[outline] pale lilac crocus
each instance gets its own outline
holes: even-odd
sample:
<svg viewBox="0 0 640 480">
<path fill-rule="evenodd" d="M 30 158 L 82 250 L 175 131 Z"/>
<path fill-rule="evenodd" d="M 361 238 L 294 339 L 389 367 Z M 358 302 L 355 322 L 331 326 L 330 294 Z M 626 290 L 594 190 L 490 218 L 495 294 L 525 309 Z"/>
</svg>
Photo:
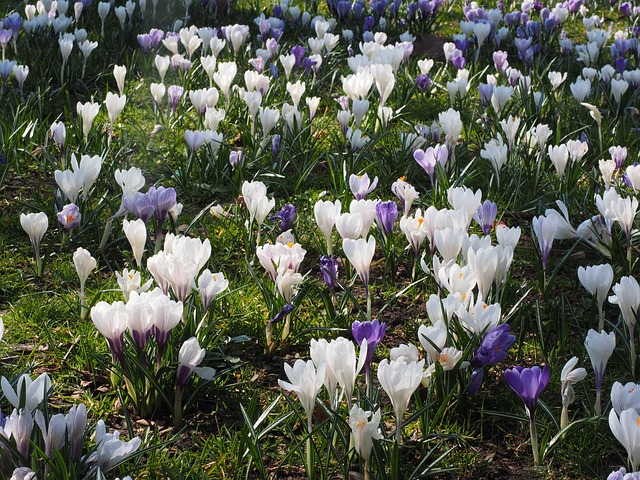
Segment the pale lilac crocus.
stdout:
<svg viewBox="0 0 640 480">
<path fill-rule="evenodd" d="M 366 198 L 366 196 L 374 190 L 378 183 L 378 178 L 377 176 L 371 181 L 367 173 L 362 174 L 364 175 L 356 175 L 352 174 L 349 179 L 349 185 L 352 192 L 356 200 L 361 200 Z"/>
<path fill-rule="evenodd" d="M 492 202 L 486 199 L 485 202 L 479 206 L 473 218 L 478 224 L 482 228 L 484 235 L 490 235 L 494 223 L 497 215 L 497 204 Z"/>
</svg>

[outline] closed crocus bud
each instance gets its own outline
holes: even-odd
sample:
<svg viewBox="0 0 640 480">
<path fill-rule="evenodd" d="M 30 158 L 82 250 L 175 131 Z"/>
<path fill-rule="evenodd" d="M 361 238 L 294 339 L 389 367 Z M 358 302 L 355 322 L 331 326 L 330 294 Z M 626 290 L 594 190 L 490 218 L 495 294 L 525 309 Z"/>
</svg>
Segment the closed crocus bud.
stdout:
<svg viewBox="0 0 640 480">
<path fill-rule="evenodd" d="M 614 277 L 613 267 L 609 264 L 603 264 L 584 267 L 578 267 L 577 275 L 580 282 L 587 291 L 596 298 L 600 322 L 600 331 L 604 328 L 603 306 L 612 284 Z"/>
<path fill-rule="evenodd" d="M 383 233 L 387 235 L 393 231 L 396 220 L 398 216 L 398 207 L 396 202 L 392 201 L 379 201 L 376 205 L 376 218 L 380 226 Z"/>
<path fill-rule="evenodd" d="M 355 269 L 365 287 L 366 296 L 369 297 L 369 268 L 375 252 L 376 242 L 374 236 L 370 236 L 367 240 L 360 238 L 356 240 L 349 239 L 347 238 L 343 239 L 343 251 Z"/>
<path fill-rule="evenodd" d="M 91 255 L 89 251 L 81 247 L 80 247 L 74 252 L 73 259 L 74 265 L 80 281 L 81 295 L 84 296 L 84 289 L 85 283 L 89 275 L 97 266 L 96 259 Z"/>
<path fill-rule="evenodd" d="M 314 214 L 316 222 L 324 237 L 327 245 L 327 251 L 329 255 L 332 253 L 332 249 L 331 234 L 336 221 L 336 217 L 340 214 L 341 208 L 341 203 L 338 199 L 334 202 L 318 200 L 314 206 Z"/>
<path fill-rule="evenodd" d="M 112 128 L 114 124 L 116 119 L 120 115 L 124 108 L 126 103 L 126 95 L 119 96 L 110 92 L 108 92 L 106 96 L 105 102 L 104 102 L 107 108 L 110 121 Z"/>
<path fill-rule="evenodd" d="M 124 87 L 127 70 L 126 66 L 115 65 L 114 68 L 113 73 L 118 89 L 120 96 L 124 95 Z"/>
<path fill-rule="evenodd" d="M 56 122 L 52 124 L 50 129 L 51 135 L 58 148 L 62 149 L 64 145 L 66 137 L 66 128 L 64 122 Z"/>
<path fill-rule="evenodd" d="M 542 263 L 543 269 L 546 269 L 548 257 L 553 243 L 558 226 L 556 218 L 552 217 L 538 216 L 540 217 L 534 217 L 532 222 L 533 230 L 541 252 Z"/>
<path fill-rule="evenodd" d="M 83 134 L 86 140 L 91 129 L 94 120 L 98 113 L 100 107 L 101 106 L 97 103 L 86 102 L 85 105 L 78 101 L 77 106 L 77 112 L 82 120 L 82 124 Z"/>
<path fill-rule="evenodd" d="M 22 227 L 29 236 L 31 242 L 34 248 L 37 266 L 38 266 L 38 273 L 41 274 L 40 251 L 40 243 L 48 228 L 48 216 L 43 212 L 36 213 L 22 214 L 20 216 L 20 222 Z"/>
<path fill-rule="evenodd" d="M 601 392 L 602 380 L 607 363 L 615 348 L 616 341 L 614 332 L 607 333 L 603 330 L 599 333 L 592 329 L 590 329 L 585 340 L 585 347 L 589 356 L 596 379 L 596 396 L 595 411 L 597 415 L 601 415 Z"/>
<path fill-rule="evenodd" d="M 12 69 L 15 77 L 18 82 L 18 86 L 19 92 L 23 90 L 24 83 L 29 73 L 29 67 L 24 65 L 14 65 Z"/>
<path fill-rule="evenodd" d="M 180 387 L 184 387 L 187 383 L 192 373 L 195 369 L 203 361 L 206 351 L 200 347 L 197 337 L 191 337 L 182 344 L 179 353 L 179 362 L 176 381 Z"/>
<path fill-rule="evenodd" d="M 123 223 L 123 229 L 128 240 L 132 248 L 136 262 L 139 269 L 141 266 L 142 257 L 147 237 L 147 232 L 145 222 L 140 219 L 134 221 L 130 221 L 125 219 Z"/>
<path fill-rule="evenodd" d="M 104 27 L 105 21 L 111 7 L 111 3 L 109 2 L 99 2 L 98 5 L 98 12 L 101 22 L 101 36 L 104 37 Z"/>
</svg>

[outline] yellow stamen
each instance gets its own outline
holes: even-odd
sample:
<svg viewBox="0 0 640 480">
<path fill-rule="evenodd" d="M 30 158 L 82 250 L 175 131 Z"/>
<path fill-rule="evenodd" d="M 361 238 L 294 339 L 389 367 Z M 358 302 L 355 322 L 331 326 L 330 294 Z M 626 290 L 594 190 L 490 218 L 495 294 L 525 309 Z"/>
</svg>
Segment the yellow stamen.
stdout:
<svg viewBox="0 0 640 480">
<path fill-rule="evenodd" d="M 294 246 L 294 243 L 292 242 L 288 242 L 287 245 L 290 249 L 291 248 Z"/>
</svg>

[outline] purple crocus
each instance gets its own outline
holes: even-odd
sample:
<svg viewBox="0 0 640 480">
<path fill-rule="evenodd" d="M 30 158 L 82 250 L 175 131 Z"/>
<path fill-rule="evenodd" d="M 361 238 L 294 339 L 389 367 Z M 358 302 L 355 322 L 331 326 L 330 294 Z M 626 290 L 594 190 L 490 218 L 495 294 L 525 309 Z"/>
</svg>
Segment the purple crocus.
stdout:
<svg viewBox="0 0 640 480">
<path fill-rule="evenodd" d="M 483 231 L 484 235 L 490 235 L 490 233 L 497 215 L 497 204 L 492 202 L 486 199 L 478 208 L 473 218 L 479 224 Z"/>
<path fill-rule="evenodd" d="M 371 321 L 367 321 L 361 322 L 357 320 L 353 322 L 351 330 L 352 330 L 352 334 L 357 345 L 361 345 L 363 340 L 367 340 L 367 355 L 365 361 L 366 374 L 368 383 L 370 371 L 370 365 L 375 348 L 381 341 L 386 331 L 387 323 L 380 323 L 376 318 Z"/>
<path fill-rule="evenodd" d="M 158 217 L 158 230 L 160 231 L 170 209 L 176 205 L 177 197 L 175 189 L 171 187 L 167 188 L 161 186 L 157 188 L 151 186 L 147 193 L 148 198 Z"/>
<path fill-rule="evenodd" d="M 535 411 L 539 396 L 546 387 L 550 377 L 550 368 L 547 364 L 542 369 L 537 366 L 529 368 L 525 368 L 521 366 L 517 366 L 511 369 L 507 369 L 504 373 L 505 380 L 511 389 L 515 391 L 520 397 L 524 403 L 531 417 Z"/>
<path fill-rule="evenodd" d="M 332 293 L 335 289 L 336 283 L 338 276 L 338 263 L 336 255 L 324 255 L 320 257 L 320 270 L 323 276 L 324 281 L 327 286 Z"/>
<path fill-rule="evenodd" d="M 465 68 L 467 62 L 462 51 L 458 49 L 455 49 L 452 56 L 451 61 L 452 65 L 458 70 Z"/>
<path fill-rule="evenodd" d="M 134 195 L 124 195 L 122 203 L 123 207 L 137 218 L 143 220 L 145 223 L 154 215 L 155 209 L 148 195 L 137 191 Z"/>
<path fill-rule="evenodd" d="M 416 84 L 419 90 L 423 91 L 424 92 L 425 91 L 430 87 L 431 83 L 431 79 L 429 75 L 427 74 L 421 74 L 416 77 Z"/>
<path fill-rule="evenodd" d="M 277 134 L 272 137 L 272 152 L 274 165 L 277 164 L 280 150 L 281 135 Z"/>
<path fill-rule="evenodd" d="M 291 229 L 296 213 L 296 207 L 291 204 L 286 204 L 277 213 L 269 218 L 270 221 L 274 222 L 281 221 L 281 232 L 285 232 Z"/>
<path fill-rule="evenodd" d="M 516 337 L 510 334 L 510 328 L 508 324 L 501 324 L 488 331 L 483 337 L 480 345 L 471 361 L 471 365 L 476 367 L 471 375 L 468 390 L 469 395 L 473 395 L 478 391 L 482 384 L 483 376 L 485 367 L 493 366 L 503 361 L 508 356 L 507 352 L 516 341 Z"/>
<path fill-rule="evenodd" d="M 376 205 L 376 217 L 384 235 L 387 235 L 393 231 L 395 222 L 398 216 L 398 207 L 396 201 L 379 201 Z"/>
<path fill-rule="evenodd" d="M 273 318 L 268 320 L 268 323 L 276 323 L 284 319 L 296 308 L 294 304 L 285 304 L 282 308 Z"/>
<path fill-rule="evenodd" d="M 484 108 L 487 108 L 491 101 L 491 98 L 494 92 L 495 88 L 493 84 L 480 83 L 478 87 L 480 99 L 482 104 Z"/>
<path fill-rule="evenodd" d="M 295 64 L 296 68 L 300 68 L 303 59 L 306 53 L 306 49 L 302 46 L 298 45 L 299 46 L 294 46 L 291 50 L 291 54 L 294 55 L 295 59 Z"/>
<path fill-rule="evenodd" d="M 512 369 L 507 369 L 504 374 L 505 380 L 511 389 L 514 390 L 523 401 L 528 414 L 529 414 L 532 449 L 534 458 L 534 464 L 537 466 L 539 462 L 539 455 L 535 421 L 535 410 L 539 396 L 546 387 L 550 377 L 550 369 L 547 364 L 541 369 L 537 366 L 529 368 L 525 368 L 521 366 L 517 366 Z"/>
<path fill-rule="evenodd" d="M 138 33 L 137 38 L 138 43 L 142 49 L 143 53 L 148 53 L 151 48 L 153 40 L 151 36 L 148 34 L 139 34 Z"/>
<path fill-rule="evenodd" d="M 164 37 L 164 31 L 154 28 L 150 30 L 148 34 L 151 38 L 151 43 L 153 48 L 156 49 L 160 44 Z"/>
<path fill-rule="evenodd" d="M 64 206 L 61 211 L 57 213 L 57 218 L 61 225 L 67 230 L 79 227 L 81 222 L 82 216 L 77 205 L 71 203 Z"/>
<path fill-rule="evenodd" d="M 414 151 L 414 158 L 417 162 L 425 171 L 429 176 L 432 185 L 434 182 L 434 174 L 437 164 L 440 164 L 444 169 L 448 156 L 448 150 L 446 145 L 436 145 L 436 147 L 430 147 L 425 151 L 418 149 Z"/>
</svg>

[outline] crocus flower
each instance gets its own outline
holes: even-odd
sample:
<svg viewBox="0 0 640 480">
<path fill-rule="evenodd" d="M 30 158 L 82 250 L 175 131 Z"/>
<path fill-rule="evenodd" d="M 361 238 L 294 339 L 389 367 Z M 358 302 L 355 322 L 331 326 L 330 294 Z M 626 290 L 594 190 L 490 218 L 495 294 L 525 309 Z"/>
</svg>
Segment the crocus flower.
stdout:
<svg viewBox="0 0 640 480">
<path fill-rule="evenodd" d="M 547 261 L 558 226 L 556 218 L 552 217 L 538 216 L 540 217 L 534 217 L 532 223 L 533 227 L 533 231 L 536 237 L 541 253 L 543 269 L 546 269 Z"/>
<path fill-rule="evenodd" d="M 32 413 L 48 396 L 49 390 L 51 386 L 51 381 L 46 371 L 34 380 L 27 374 L 24 374 L 18 378 L 15 390 L 9 381 L 3 376 L 0 381 L 4 398 L 16 409 L 25 409 Z"/>
<path fill-rule="evenodd" d="M 354 441 L 354 450 L 365 460 L 365 468 L 367 470 L 373 444 L 373 440 L 379 440 L 383 438 L 379 428 L 381 414 L 379 409 L 371 416 L 372 412 L 363 410 L 357 405 L 353 405 L 349 413 L 349 424 L 351 429 L 352 437 Z"/>
<path fill-rule="evenodd" d="M 324 255 L 320 257 L 320 270 L 323 276 L 324 281 L 327 286 L 332 293 L 335 288 L 338 275 L 338 265 L 337 256 L 333 255 Z"/>
<path fill-rule="evenodd" d="M 296 207 L 291 204 L 286 204 L 277 213 L 269 218 L 270 221 L 281 221 L 281 232 L 285 232 L 291 229 L 296 213 Z"/>
<path fill-rule="evenodd" d="M 508 324 L 501 324 L 486 332 L 482 339 L 481 343 L 471 361 L 471 365 L 476 367 L 472 373 L 469 383 L 468 392 L 471 395 L 475 394 L 482 385 L 483 375 L 485 367 L 496 365 L 504 360 L 508 355 L 508 351 L 515 342 L 517 337 L 510 334 L 510 328 Z"/>
<path fill-rule="evenodd" d="M 174 114 L 176 110 L 184 91 L 183 87 L 176 85 L 172 85 L 168 87 L 167 92 L 171 108 L 171 114 Z"/>
<path fill-rule="evenodd" d="M 586 377 L 586 370 L 583 368 L 575 368 L 578 358 L 574 356 L 565 365 L 561 373 L 561 394 L 562 402 L 561 427 L 562 428 L 568 427 L 568 406 L 575 400 L 575 393 L 573 387 L 574 384 L 582 380 Z"/>
<path fill-rule="evenodd" d="M 82 311 L 82 315 L 84 316 L 86 310 L 85 299 L 85 283 L 89 275 L 97 266 L 96 259 L 91 255 L 89 251 L 81 247 L 79 247 L 73 255 L 73 260 L 80 282 L 80 296 Z"/>
<path fill-rule="evenodd" d="M 347 238 L 343 239 L 343 251 L 355 269 L 365 287 L 366 296 L 369 298 L 369 270 L 372 259 L 375 252 L 375 248 L 376 244 L 375 237 L 371 236 L 366 241 L 362 238 L 355 240 Z"/>
<path fill-rule="evenodd" d="M 401 443 L 401 436 L 402 418 L 407 408 L 412 395 L 421 383 L 423 375 L 425 359 L 418 362 L 412 362 L 408 364 L 402 359 L 389 362 L 387 359 L 383 359 L 378 366 L 378 378 L 381 385 L 389 397 L 393 406 L 397 421 L 396 432 L 396 442 Z"/>
<path fill-rule="evenodd" d="M 398 216 L 398 207 L 396 201 L 379 201 L 376 205 L 376 217 L 384 235 L 387 235 L 393 231 L 395 222 Z"/>
<path fill-rule="evenodd" d="M 356 175 L 352 174 L 349 178 L 349 185 L 352 192 L 356 200 L 360 200 L 366 198 L 366 196 L 374 190 L 378 183 L 378 179 L 377 175 L 371 182 L 367 173 L 362 174 L 364 175 Z"/>
<path fill-rule="evenodd" d="M 144 249 L 147 237 L 147 232 L 145 222 L 140 219 L 134 221 L 130 221 L 125 219 L 123 223 L 123 229 L 133 251 L 134 257 L 139 268 L 140 268 Z"/>
<path fill-rule="evenodd" d="M 312 429 L 312 414 L 316 398 L 323 384 L 325 376 L 326 364 L 321 362 L 317 370 L 311 360 L 305 361 L 299 359 L 295 362 L 293 367 L 286 363 L 284 364 L 284 368 L 288 381 L 278 380 L 279 386 L 286 390 L 296 392 L 307 416 L 307 422 L 308 432 L 311 433 Z"/>
<path fill-rule="evenodd" d="M 329 342 L 327 348 L 325 361 L 327 364 L 327 368 L 331 370 L 336 378 L 348 403 L 348 408 L 351 409 L 352 396 L 357 376 L 363 368 L 367 353 L 367 342 L 364 338 L 360 344 L 360 354 L 357 358 L 354 344 L 343 336 Z"/>
<path fill-rule="evenodd" d="M 97 103 L 86 102 L 85 105 L 78 101 L 77 106 L 77 114 L 82 118 L 82 124 L 83 134 L 86 142 L 87 138 L 92 126 L 94 120 L 98 113 L 100 107 L 101 106 Z"/>
<path fill-rule="evenodd" d="M 137 192 L 132 195 L 123 196 L 122 203 L 125 210 L 133 214 L 137 219 L 141 219 L 145 223 L 154 215 L 155 209 L 151 201 L 151 198 L 148 194 L 144 194 L 140 192 Z"/>
<path fill-rule="evenodd" d="M 607 334 L 604 330 L 599 333 L 592 329 L 590 329 L 585 340 L 585 347 L 589 356 L 594 372 L 596 380 L 596 394 L 595 411 L 597 415 L 601 415 L 601 394 L 602 380 L 607 363 L 615 348 L 616 341 L 614 331 Z"/>
<path fill-rule="evenodd" d="M 43 212 L 37 212 L 39 213 L 20 214 L 20 222 L 22 227 L 29 236 L 31 242 L 34 248 L 37 270 L 39 276 L 42 272 L 42 265 L 40 257 L 40 244 L 42 239 L 48 228 L 48 216 Z"/>
<path fill-rule="evenodd" d="M 204 313 L 206 311 L 211 303 L 217 296 L 228 288 L 229 283 L 222 272 L 212 273 L 207 269 L 205 269 L 198 278 L 197 286 L 201 297 Z"/>
<path fill-rule="evenodd" d="M 639 413 L 634 409 L 629 409 L 622 411 L 619 417 L 613 408 L 609 415 L 609 425 L 612 432 L 616 438 L 623 446 L 627 452 L 628 456 L 628 460 L 634 471 L 636 471 L 640 465 L 640 422 L 638 422 Z"/>
<path fill-rule="evenodd" d="M 106 472 L 110 470 L 121 463 L 135 452 L 140 446 L 142 442 L 139 437 L 135 437 L 127 442 L 120 440 L 118 430 L 111 433 L 106 433 L 106 427 L 103 421 L 99 420 L 96 425 L 95 440 L 97 447 L 96 451 L 91 454 L 87 460 L 87 463 L 94 464 L 98 466 L 102 472 Z"/>
<path fill-rule="evenodd" d="M 262 182 L 256 181 L 252 182 L 244 181 L 242 187 L 242 194 L 250 216 L 250 224 L 255 219 L 259 226 L 263 224 L 266 217 L 275 205 L 275 198 L 268 199 L 266 187 Z"/>
<path fill-rule="evenodd" d="M 162 231 L 162 226 L 170 210 L 176 205 L 177 195 L 175 189 L 171 187 L 166 188 L 161 186 L 157 188 L 152 186 L 148 190 L 147 195 L 150 203 L 153 207 L 156 213 L 158 220 L 158 231 Z"/>
<path fill-rule="evenodd" d="M 124 360 L 122 355 L 123 339 L 123 335 L 127 328 L 128 312 L 124 303 L 118 301 L 111 304 L 101 301 L 91 308 L 91 318 L 98 331 L 106 338 L 112 354 L 112 358 L 114 362 L 119 358 L 124 366 Z"/>
<path fill-rule="evenodd" d="M 82 216 L 80 212 L 78 207 L 73 202 L 64 206 L 61 211 L 56 214 L 57 218 L 60 224 L 67 230 L 79 227 L 81 222 Z"/>
<path fill-rule="evenodd" d="M 497 204 L 492 202 L 486 199 L 485 202 L 479 206 L 473 218 L 478 224 L 482 228 L 484 235 L 490 235 L 490 233 L 497 215 Z"/>
<path fill-rule="evenodd" d="M 193 372 L 203 360 L 206 352 L 200 346 L 196 337 L 191 337 L 182 344 L 179 353 L 179 362 L 176 380 L 177 385 L 183 387 L 187 384 L 189 378 Z"/>
<path fill-rule="evenodd" d="M 64 145 L 66 137 L 66 129 L 65 124 L 61 121 L 57 121 L 52 124 L 50 129 L 51 135 L 58 148 L 62 149 Z"/>
<path fill-rule="evenodd" d="M 351 329 L 354 340 L 358 345 L 361 345 L 363 340 L 367 340 L 367 355 L 365 359 L 365 366 L 367 381 L 368 382 L 370 370 L 370 366 L 376 346 L 380 343 L 386 331 L 387 325 L 386 323 L 380 323 L 376 318 L 370 321 L 361 322 L 357 320 L 353 322 Z"/>
<path fill-rule="evenodd" d="M 640 384 L 629 382 L 623 385 L 619 382 L 615 382 L 612 386 L 611 391 L 611 400 L 613 408 L 618 414 L 627 409 L 632 408 L 639 412 L 640 408 Z"/>
<path fill-rule="evenodd" d="M 615 295 L 609 297 L 609 302 L 619 306 L 623 319 L 629 331 L 629 344 L 631 352 L 631 362 L 632 372 L 635 372 L 635 327 L 637 320 L 637 316 L 640 309 L 640 286 L 635 278 L 631 276 L 624 276 L 612 288 Z"/>
<path fill-rule="evenodd" d="M 584 267 L 580 266 L 577 272 L 579 281 L 588 292 L 595 297 L 597 303 L 599 318 L 599 331 L 604 328 L 603 304 L 606 299 L 612 284 L 614 277 L 613 267 L 609 264 L 603 264 Z"/>
<path fill-rule="evenodd" d="M 550 377 L 550 369 L 547 364 L 541 369 L 537 366 L 526 368 L 519 366 L 506 370 L 504 374 L 505 381 L 520 397 L 523 401 L 530 419 L 530 427 L 532 447 L 535 465 L 539 464 L 539 455 L 535 422 L 535 410 L 539 396 L 546 387 Z"/>
<path fill-rule="evenodd" d="M 404 177 L 400 177 L 392 184 L 391 189 L 392 193 L 394 193 L 402 203 L 403 216 L 406 217 L 408 214 L 415 199 L 419 198 L 419 194 L 413 186 L 407 182 L 406 182 Z"/>
</svg>

